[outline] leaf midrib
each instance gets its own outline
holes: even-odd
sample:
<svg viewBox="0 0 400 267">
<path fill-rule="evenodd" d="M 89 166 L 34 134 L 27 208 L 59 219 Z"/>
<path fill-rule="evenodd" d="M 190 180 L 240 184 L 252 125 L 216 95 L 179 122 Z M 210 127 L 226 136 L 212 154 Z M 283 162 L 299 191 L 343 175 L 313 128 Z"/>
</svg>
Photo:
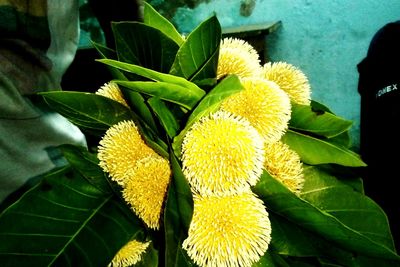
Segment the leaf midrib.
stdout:
<svg viewBox="0 0 400 267">
<path fill-rule="evenodd" d="M 60 249 L 60 251 L 48 265 L 49 266 L 51 266 L 59 257 L 66 249 L 75 239 L 77 236 L 82 230 L 97 213 L 112 197 L 112 195 L 106 197 L 103 202 L 99 205 L 98 206 L 91 214 L 82 224 L 77 230 L 75 234 L 71 236 L 70 240 Z"/>
</svg>

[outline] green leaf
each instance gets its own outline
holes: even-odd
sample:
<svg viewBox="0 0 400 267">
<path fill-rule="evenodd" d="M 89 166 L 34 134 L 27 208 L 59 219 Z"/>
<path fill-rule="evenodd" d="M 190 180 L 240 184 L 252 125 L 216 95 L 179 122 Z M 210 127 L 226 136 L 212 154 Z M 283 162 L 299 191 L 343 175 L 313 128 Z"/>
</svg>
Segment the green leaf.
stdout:
<svg viewBox="0 0 400 267">
<path fill-rule="evenodd" d="M 240 92 L 243 88 L 238 77 L 235 75 L 228 76 L 219 83 L 202 99 L 198 105 L 192 112 L 187 120 L 185 128 L 174 138 L 173 147 L 175 155 L 179 158 L 181 153 L 181 146 L 183 139 L 190 127 L 202 117 L 207 115 L 215 111 L 219 108 L 222 101 L 226 98 L 233 94 Z"/>
<path fill-rule="evenodd" d="M 189 228 L 193 213 L 193 199 L 191 190 L 188 182 L 182 171 L 181 167 L 177 159 L 173 153 L 171 153 L 171 165 L 174 177 L 173 178 L 173 185 L 175 188 L 177 203 L 181 221 L 185 231 L 187 231 Z"/>
<path fill-rule="evenodd" d="M 106 194 L 90 184 L 85 178 L 65 167 L 45 177 L 40 183 L 22 196 L 19 200 L 5 210 L 0 216 L 0 264 L 5 267 L 24 266 L 106 266 L 121 247 L 132 238 L 142 238 L 143 230 L 141 222 L 129 209 L 125 204 L 111 194 Z"/>
<path fill-rule="evenodd" d="M 283 217 L 271 212 L 270 213 L 270 217 L 272 232 L 272 237 L 270 246 L 272 250 L 280 255 L 299 259 L 306 258 L 310 259 L 315 257 L 314 261 L 317 259 L 322 259 L 326 263 L 339 263 L 339 266 L 356 266 L 356 259 L 360 257 L 357 253 L 344 250 L 337 247 L 332 243 L 317 235 L 299 226 Z"/>
<path fill-rule="evenodd" d="M 153 97 L 148 100 L 148 102 L 154 113 L 155 113 L 166 132 L 171 139 L 176 135 L 179 128 L 179 125 L 176 119 L 165 103 L 157 97 Z"/>
<path fill-rule="evenodd" d="M 157 133 L 157 128 L 155 124 L 154 119 L 150 111 L 145 102 L 145 100 L 141 94 L 121 87 L 121 91 L 125 99 L 133 111 L 139 115 L 142 119 L 153 131 Z M 103 59 L 116 59 L 117 56 L 115 51 L 103 46 L 99 44 L 94 44 L 94 46 L 97 50 Z M 118 69 L 111 66 L 107 66 L 112 76 L 116 79 L 123 80 L 127 80 L 124 74 Z"/>
<path fill-rule="evenodd" d="M 316 112 L 328 112 L 332 114 L 334 114 L 333 111 L 332 111 L 325 105 L 317 101 L 313 100 L 311 100 L 311 102 L 310 106 L 311 106 L 313 111 Z"/>
<path fill-rule="evenodd" d="M 153 243 L 152 241 L 149 246 L 146 250 L 145 254 L 142 258 L 142 260 L 134 265 L 136 267 L 156 267 L 160 266 L 159 261 L 158 251 L 154 248 Z"/>
<path fill-rule="evenodd" d="M 316 238 L 306 230 L 293 223 L 292 223 L 285 218 L 272 212 L 270 212 L 269 216 L 271 224 L 272 233 L 271 234 L 271 245 L 275 251 L 282 255 L 302 257 L 316 257 L 321 255 L 321 253 L 314 245 L 312 241 Z"/>
<path fill-rule="evenodd" d="M 184 230 L 182 221 L 180 215 L 178 199 L 178 195 L 176 191 L 175 187 L 173 183 L 171 183 L 168 190 L 166 204 L 164 214 L 165 243 L 165 266 L 177 267 L 196 266 L 190 259 L 185 252 L 182 247 L 182 243 L 187 236 L 187 231 Z"/>
<path fill-rule="evenodd" d="M 165 240 L 165 266 L 181 267 L 188 266 L 195 266 L 195 265 L 188 256 L 186 252 L 182 247 L 182 242 L 187 238 L 187 234 L 193 211 L 193 200 L 189 185 L 183 174 L 178 161 L 174 155 L 170 152 L 171 158 L 170 160 L 173 172 L 173 177 L 168 190 L 166 204 L 164 214 Z"/>
<path fill-rule="evenodd" d="M 171 67 L 179 47 L 174 41 L 160 31 L 160 30 L 139 22 L 113 22 L 112 27 L 115 39 L 116 47 L 118 58 L 121 61 L 138 65 L 157 71 L 168 73 Z"/>
<path fill-rule="evenodd" d="M 362 167 L 367 165 L 361 160 L 359 155 L 345 147 L 342 147 L 321 139 L 290 130 L 289 129 L 282 138 L 283 142 L 290 146 L 290 148 L 297 152 L 301 158 L 302 161 L 308 164 L 313 165 L 332 163 L 352 167 Z"/>
<path fill-rule="evenodd" d="M 98 43 L 92 42 L 92 43 L 94 47 L 97 51 L 101 57 L 101 58 L 106 59 L 117 59 L 117 55 L 115 50 L 109 48 Z M 113 77 L 117 79 L 126 79 L 126 78 L 122 73 L 122 72 L 117 69 L 110 67 L 108 67 L 108 69 Z"/>
<path fill-rule="evenodd" d="M 321 172 L 316 167 L 309 167 L 309 169 L 305 169 L 305 183 L 303 191 L 300 198 L 295 195 L 290 191 L 281 183 L 265 172 L 253 190 L 266 204 L 273 212 L 285 217 L 292 222 L 318 235 L 322 238 L 330 241 L 338 247 L 367 256 L 377 258 L 395 260 L 400 260 L 400 257 L 393 251 L 393 247 L 386 217 L 381 208 L 369 198 L 357 192 L 350 187 L 341 183 L 333 177 Z"/>
<path fill-rule="evenodd" d="M 159 14 L 151 5 L 146 2 L 143 2 L 144 8 L 144 23 L 148 25 L 158 29 L 165 34 L 165 35 L 170 37 L 174 42 L 180 46 L 184 41 L 184 40 L 181 35 L 176 29 L 171 22 Z"/>
<path fill-rule="evenodd" d="M 303 131 L 322 136 L 329 138 L 334 137 L 341 134 L 350 129 L 352 122 L 341 118 L 333 114 L 327 112 L 321 111 L 317 111 L 313 110 L 311 106 L 307 105 L 303 105 L 292 103 L 292 110 L 291 119 L 289 123 L 289 128 L 296 131 Z"/>
<path fill-rule="evenodd" d="M 97 60 L 103 63 L 130 73 L 134 73 L 141 76 L 154 81 L 163 82 L 178 85 L 185 88 L 191 92 L 191 94 L 197 95 L 204 94 L 206 93 L 195 84 L 183 78 L 172 75 L 159 72 L 146 68 L 136 65 L 122 62 L 114 60 L 104 59 Z"/>
<path fill-rule="evenodd" d="M 195 78 L 199 80 L 207 78 L 214 78 L 216 75 L 218 56 L 221 38 L 221 27 L 216 16 L 213 16 L 203 22 L 189 34 L 186 40 L 181 46 L 178 51 L 173 64 L 171 68 L 170 73 L 174 75 L 183 77 L 189 80 L 193 80 Z"/>
<path fill-rule="evenodd" d="M 330 138 L 326 140 L 328 142 L 335 145 L 344 147 L 349 148 L 350 148 L 351 144 L 351 137 L 349 131 L 347 131 L 345 132 L 340 134 L 334 137 Z"/>
<path fill-rule="evenodd" d="M 100 95 L 89 93 L 69 91 L 53 91 L 49 92 L 44 92 L 40 94 L 48 105 L 53 109 L 65 117 L 80 128 L 96 131 L 101 135 L 111 126 L 123 120 L 133 120 L 134 114 L 127 107 L 115 101 Z"/>
<path fill-rule="evenodd" d="M 252 263 L 252 267 L 276 267 L 280 266 L 275 263 L 272 256 L 271 255 L 270 251 L 268 250 L 260 259 L 259 261 L 253 264 Z M 288 265 L 287 267 L 289 267 Z"/>
<path fill-rule="evenodd" d="M 357 231 L 368 238 L 393 250 L 393 241 L 391 236 L 387 219 L 382 209 L 374 202 L 363 194 L 361 194 L 348 185 L 339 181 L 329 173 L 317 167 L 307 166 L 304 170 L 305 181 L 301 195 L 302 198 L 315 206 L 323 209 L 323 211 L 328 213 L 336 218 L 347 226 Z M 359 218 L 363 218 L 361 221 Z"/>
<path fill-rule="evenodd" d="M 138 92 L 157 97 L 164 100 L 180 105 L 185 108 L 190 110 L 197 104 L 200 99 L 204 96 L 205 92 L 201 89 L 197 90 L 188 90 L 188 88 L 176 84 L 165 82 L 151 82 L 129 81 L 123 81 L 115 80 L 114 82 L 120 85 Z"/>
<path fill-rule="evenodd" d="M 141 119 L 155 134 L 158 134 L 158 129 L 155 122 L 154 118 L 148 106 L 147 106 L 145 98 L 139 93 L 123 87 L 124 86 L 119 86 L 120 89 L 125 99 L 130 107 Z"/>
<path fill-rule="evenodd" d="M 140 119 L 137 115 L 124 105 L 118 102 L 97 94 L 80 92 L 66 91 L 53 91 L 40 93 L 43 97 L 46 103 L 53 109 L 65 117 L 80 128 L 89 130 L 101 137 L 112 125 L 124 120 L 133 120 L 138 128 L 139 128 L 147 144 L 157 151 L 161 156 L 168 156 L 166 144 L 156 135 L 149 126 Z"/>
<path fill-rule="evenodd" d="M 73 145 L 65 144 L 60 146 L 59 146 L 64 156 L 73 168 L 80 174 L 91 184 L 101 191 L 105 193 L 113 193 L 108 182 L 105 174 L 99 165 L 99 161 L 96 154 L 90 152 L 84 147 L 78 147 Z"/>
</svg>

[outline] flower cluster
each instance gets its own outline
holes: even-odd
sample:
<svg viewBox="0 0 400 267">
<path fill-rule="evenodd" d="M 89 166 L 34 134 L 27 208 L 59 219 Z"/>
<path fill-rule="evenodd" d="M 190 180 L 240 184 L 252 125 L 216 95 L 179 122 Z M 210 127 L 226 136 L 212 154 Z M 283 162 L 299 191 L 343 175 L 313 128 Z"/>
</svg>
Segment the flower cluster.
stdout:
<svg viewBox="0 0 400 267">
<path fill-rule="evenodd" d="M 217 77 L 221 79 L 230 74 L 238 75 L 245 90 L 226 98 L 222 103 L 219 111 L 201 119 L 190 128 L 182 143 L 182 159 L 183 171 L 191 186 L 194 197 L 194 212 L 187 239 L 183 242 L 183 246 L 187 251 L 189 256 L 200 266 L 249 266 L 258 261 L 268 248 L 271 237 L 271 227 L 266 209 L 263 203 L 250 189 L 257 183 L 263 169 L 267 170 L 272 176 L 279 180 L 295 193 L 299 193 L 303 184 L 302 165 L 299 156 L 280 140 L 287 128 L 291 115 L 291 101 L 309 104 L 310 90 L 306 77 L 302 72 L 290 64 L 281 62 L 274 64 L 269 63 L 262 67 L 255 50 L 249 43 L 239 39 L 225 38 L 221 43 Z"/>
<path fill-rule="evenodd" d="M 285 62 L 268 63 L 261 67 L 257 52 L 248 42 L 239 39 L 225 38 L 221 42 L 217 73 L 217 78 L 221 80 L 232 73 L 238 76 L 244 89 L 222 101 L 219 109 L 215 112 L 202 117 L 190 127 L 183 140 L 181 150 L 182 171 L 190 186 L 194 201 L 193 214 L 187 236 L 182 245 L 191 259 L 200 266 L 249 266 L 258 261 L 267 250 L 271 239 L 271 226 L 267 209 L 264 204 L 251 189 L 258 181 L 264 169 L 296 194 L 300 193 L 303 183 L 302 164 L 298 155 L 280 140 L 288 128 L 288 123 L 291 117 L 291 101 L 303 104 L 310 104 L 310 87 L 306 77 L 300 70 Z M 163 203 L 171 175 L 170 162 L 159 155 L 147 145 L 134 121 L 123 121 L 109 128 L 100 142 L 98 149 L 99 166 L 121 187 L 122 195 L 125 200 L 149 228 L 159 229 Z M 132 240 L 116 254 L 112 266 L 124 266 L 135 263 L 149 244 Z M 110 82 L 100 88 L 96 93 L 116 101 L 129 108 L 117 84 Z"/>
<path fill-rule="evenodd" d="M 144 222 L 150 228 L 155 229 L 159 229 L 160 225 L 160 219 L 165 196 L 171 175 L 171 171 L 169 161 L 159 155 L 145 143 L 134 121 L 123 121 L 112 126 L 105 134 L 99 144 L 98 151 L 99 164 L 105 172 L 109 173 L 111 179 L 120 185 L 122 189 L 122 196 L 132 209 Z M 121 249 L 112 261 L 111 266 L 129 266 L 139 261 L 149 242 L 143 243 L 136 240 L 132 240 Z M 114 100 L 126 106 L 128 106 L 117 84 L 110 82 L 100 88 L 96 93 Z"/>
</svg>

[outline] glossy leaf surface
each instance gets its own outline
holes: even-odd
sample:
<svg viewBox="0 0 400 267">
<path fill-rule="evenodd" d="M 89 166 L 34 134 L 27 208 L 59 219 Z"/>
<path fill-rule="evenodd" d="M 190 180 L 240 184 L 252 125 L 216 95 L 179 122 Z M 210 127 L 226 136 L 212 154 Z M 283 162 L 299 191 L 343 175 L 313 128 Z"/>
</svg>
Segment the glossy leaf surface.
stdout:
<svg viewBox="0 0 400 267">
<path fill-rule="evenodd" d="M 106 266 L 111 260 L 117 251 L 131 238 L 141 236 L 142 224 L 122 202 L 113 195 L 100 191 L 77 173 L 67 169 L 62 169 L 44 178 L 44 180 L 25 194 L 22 198 L 0 214 L 0 261 L 3 266 Z"/>
<path fill-rule="evenodd" d="M 216 16 L 213 16 L 203 22 L 190 33 L 186 40 L 181 46 L 178 51 L 174 62 L 169 73 L 178 76 L 183 77 L 189 80 L 193 80 L 195 78 L 199 80 L 216 77 L 217 66 L 221 36 L 221 27 Z"/>
<path fill-rule="evenodd" d="M 388 228 L 387 219 L 380 207 L 367 197 L 355 191 L 350 187 L 341 183 L 333 177 L 320 171 L 314 167 L 308 167 L 305 172 L 306 183 L 300 198 L 295 195 L 278 181 L 265 172 L 262 176 L 260 181 L 253 189 L 265 202 L 273 212 L 287 218 L 294 223 L 332 242 L 337 246 L 343 249 L 374 257 L 395 260 L 400 260 L 399 256 L 393 251 L 393 245 Z M 365 215 L 364 221 L 360 220 L 360 214 Z M 340 195 L 336 195 L 340 191 Z"/>
<path fill-rule="evenodd" d="M 321 139 L 301 133 L 290 130 L 289 129 L 282 138 L 283 142 L 290 146 L 290 148 L 297 152 L 300 156 L 302 161 L 308 164 L 313 165 L 332 163 L 345 166 L 354 167 L 362 167 L 367 165 L 361 160 L 360 156 L 347 148 L 331 143 L 326 140 Z"/>
</svg>

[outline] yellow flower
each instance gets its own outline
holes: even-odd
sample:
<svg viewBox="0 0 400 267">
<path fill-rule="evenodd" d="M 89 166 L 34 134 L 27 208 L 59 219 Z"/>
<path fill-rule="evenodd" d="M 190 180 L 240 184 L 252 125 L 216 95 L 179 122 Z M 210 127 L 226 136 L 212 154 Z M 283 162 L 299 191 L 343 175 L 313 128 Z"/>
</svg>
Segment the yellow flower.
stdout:
<svg viewBox="0 0 400 267">
<path fill-rule="evenodd" d="M 261 68 L 259 56 L 257 52 L 250 44 L 243 40 L 235 38 L 224 38 L 221 42 L 217 71 L 217 78 L 219 79 L 229 74 L 235 74 L 242 78 L 243 77 L 250 77 L 259 75 L 261 71 Z"/>
<path fill-rule="evenodd" d="M 164 199 L 170 179 L 171 173 L 169 162 L 165 159 L 157 155 L 153 155 L 138 161 L 135 167 L 131 169 L 129 177 L 126 181 L 122 192 L 124 200 L 130 204 L 133 210 L 146 224 L 149 228 L 158 229 L 160 225 L 160 218 L 162 211 L 163 203 Z"/>
<path fill-rule="evenodd" d="M 126 107 L 130 107 L 129 106 L 124 98 L 122 93 L 119 87 L 116 83 L 112 82 L 107 82 L 109 83 L 106 83 L 102 86 L 96 91 L 96 94 L 101 95 L 116 101 L 126 106 Z"/>
<path fill-rule="evenodd" d="M 280 141 L 266 145 L 265 152 L 265 157 L 264 168 L 275 178 L 280 181 L 287 186 L 287 188 L 296 194 L 299 195 L 304 183 L 303 167 L 298 154 L 294 151 L 290 149 L 288 145 Z"/>
<path fill-rule="evenodd" d="M 99 144 L 98 151 L 98 157 L 100 161 L 99 165 L 104 171 L 109 173 L 112 179 L 122 186 L 130 169 L 134 168 L 138 160 L 151 155 L 156 154 L 152 149 L 145 144 L 134 122 L 132 121 L 123 121 L 109 128 Z"/>
<path fill-rule="evenodd" d="M 262 255 L 267 251 L 271 238 L 271 227 L 268 215 L 262 201 L 249 191 L 238 195 L 222 196 L 210 196 L 206 197 L 198 195 L 194 195 L 194 211 L 187 238 L 182 245 L 192 260 L 201 267 L 207 266 L 226 267 L 250 266 L 259 260 Z"/>
<path fill-rule="evenodd" d="M 309 105 L 311 101 L 311 91 L 309 82 L 307 77 L 301 70 L 294 66 L 288 63 L 284 62 L 277 62 L 273 63 L 269 62 L 263 66 L 263 72 L 262 77 L 268 80 L 273 81 L 279 85 L 281 89 L 285 91 L 289 96 L 293 102 L 305 105 Z"/>
<path fill-rule="evenodd" d="M 264 158 L 264 146 L 262 138 L 255 129 L 251 126 L 247 120 L 224 111 L 219 111 L 215 113 L 204 117 L 194 124 L 185 136 L 182 146 L 182 158 L 183 172 L 194 190 L 202 194 L 229 194 L 245 190 L 251 185 L 255 185 L 261 175 Z"/>
<path fill-rule="evenodd" d="M 145 252 L 148 247 L 150 243 L 150 241 L 146 242 L 140 242 L 135 240 L 131 240 L 133 241 L 130 241 L 120 249 L 114 257 L 110 264 L 109 263 L 108 267 L 127 267 L 135 264 L 141 261 L 143 253 Z"/>
<path fill-rule="evenodd" d="M 242 84 L 245 89 L 229 97 L 222 102 L 221 109 L 246 118 L 258 131 L 263 137 L 266 143 L 271 143 L 279 140 L 287 129 L 291 113 L 291 107 L 290 100 L 287 94 L 281 90 L 275 83 L 259 78 L 248 78 L 246 79 L 242 79 Z"/>
</svg>

